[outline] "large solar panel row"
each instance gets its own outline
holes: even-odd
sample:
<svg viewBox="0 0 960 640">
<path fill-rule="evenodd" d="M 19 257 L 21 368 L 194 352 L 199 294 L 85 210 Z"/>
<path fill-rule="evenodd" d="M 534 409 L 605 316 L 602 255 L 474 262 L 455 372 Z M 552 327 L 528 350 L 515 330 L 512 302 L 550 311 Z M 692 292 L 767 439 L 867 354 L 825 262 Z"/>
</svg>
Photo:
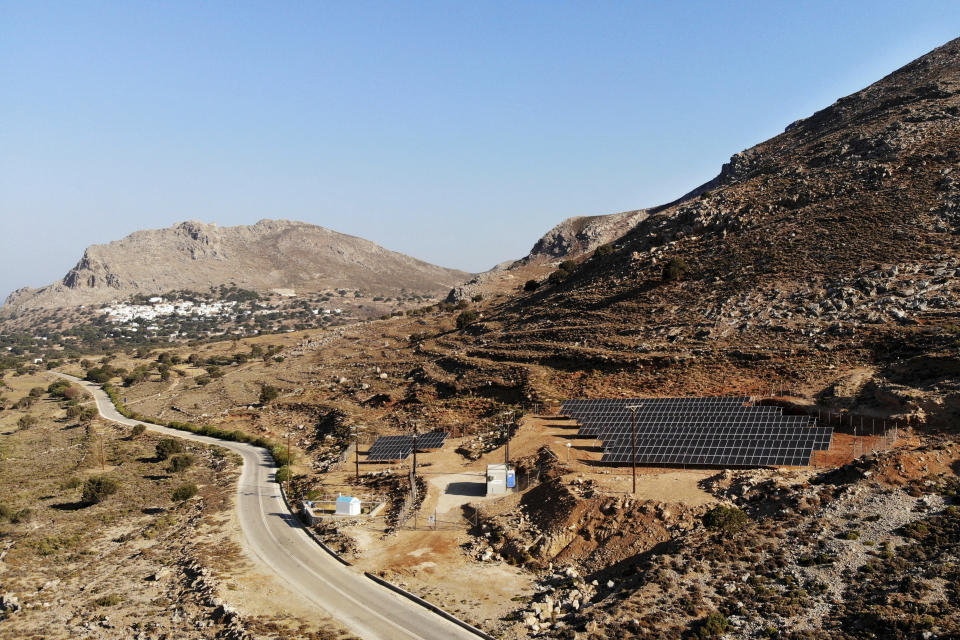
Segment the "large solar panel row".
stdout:
<svg viewBox="0 0 960 640">
<path fill-rule="evenodd" d="M 578 433 L 582 436 L 593 436 L 607 428 L 622 425 L 630 429 L 634 423 L 638 426 L 653 423 L 669 423 L 682 421 L 691 422 L 703 422 L 783 420 L 779 407 L 776 411 L 768 411 L 766 407 L 758 407 L 761 411 L 750 411 L 747 407 L 736 410 L 722 410 L 714 412 L 707 412 L 655 414 L 638 413 L 635 421 L 629 413 L 606 416 L 584 416 L 578 419 L 581 425 Z"/>
<path fill-rule="evenodd" d="M 787 427 L 769 427 L 756 429 L 741 427 L 728 427 L 715 430 L 707 428 L 680 428 L 641 432 L 636 433 L 638 444 L 658 441 L 665 438 L 680 443 L 704 438 L 739 439 L 753 439 L 765 442 L 782 443 L 797 442 L 810 440 L 814 449 L 828 449 L 832 429 L 828 427 L 817 427 L 800 429 Z M 625 433 L 616 434 L 604 439 L 604 450 L 619 446 L 630 446 L 633 436 L 629 431 Z"/>
<path fill-rule="evenodd" d="M 447 432 L 436 431 L 419 435 L 415 440 L 413 436 L 407 435 L 382 436 L 377 439 L 368 451 L 367 456 L 368 461 L 381 461 L 404 460 L 413 452 L 415 444 L 418 451 L 432 449 L 438 449 L 442 447 L 447 436 Z"/>
<path fill-rule="evenodd" d="M 726 403 L 747 403 L 753 400 L 748 396 L 715 396 L 713 397 L 669 397 L 645 398 L 641 397 L 631 398 L 574 399 L 565 400 L 561 404 L 563 408 L 597 404 L 601 405 L 630 404 L 644 403 L 648 406 L 665 405 L 721 404 Z"/>
<path fill-rule="evenodd" d="M 734 404 L 687 407 L 655 407 L 647 409 L 642 408 L 637 410 L 638 415 L 663 415 L 720 412 L 755 411 L 770 413 L 778 413 L 782 411 L 781 407 L 771 406 L 750 406 Z M 632 412 L 628 407 L 633 405 L 589 408 L 585 407 L 570 413 L 575 417 L 582 417 L 612 415 L 630 415 Z"/>
<path fill-rule="evenodd" d="M 673 411 L 665 412 L 637 412 L 636 420 L 649 422 L 659 419 L 667 419 L 674 416 L 708 417 L 715 416 L 782 416 L 782 410 L 778 407 L 740 407 L 736 408 L 723 408 L 712 410 Z M 601 423 L 630 422 L 634 419 L 630 411 L 618 411 L 617 412 L 585 413 L 575 417 L 580 424 L 586 426 Z"/>
<path fill-rule="evenodd" d="M 631 416 L 604 417 L 599 419 L 585 417 L 581 419 L 579 435 L 586 436 L 595 435 L 604 429 L 621 425 L 625 428 L 631 428 L 634 423 L 638 426 L 655 423 L 695 422 L 754 421 L 775 420 L 784 418 L 781 414 L 768 412 L 756 413 L 745 411 L 733 411 L 731 412 L 701 413 L 679 414 L 638 414 L 635 421 Z"/>
<path fill-rule="evenodd" d="M 645 424 L 670 424 L 678 422 L 781 422 L 794 418 L 793 422 L 808 424 L 811 420 L 806 416 L 785 416 L 778 413 L 745 411 L 721 412 L 714 413 L 677 413 L 648 415 L 644 414 L 637 415 L 635 420 L 630 416 L 616 416 L 602 417 L 598 419 L 590 418 L 584 418 L 581 422 L 582 426 L 597 429 L 623 424 L 629 426 L 635 424 L 639 426 Z"/>
<path fill-rule="evenodd" d="M 637 464 L 664 465 L 750 466 L 805 466 L 809 464 L 812 453 L 811 443 L 763 444 L 753 441 L 730 442 L 719 439 L 703 441 L 694 445 L 685 444 L 638 446 L 636 460 Z M 615 448 L 605 452 L 600 462 L 606 463 L 623 464 L 632 463 L 632 449 L 625 446 Z"/>
<path fill-rule="evenodd" d="M 579 435 L 603 441 L 603 462 L 615 464 L 630 463 L 633 459 L 633 433 L 636 428 L 636 460 L 637 464 L 730 466 L 809 465 L 813 450 L 828 450 L 832 441 L 833 427 L 817 427 L 816 420 L 805 416 L 783 416 L 781 408 L 753 406 L 749 397 L 716 397 L 712 398 L 660 398 L 569 400 L 562 404 L 563 413 L 577 419 L 580 424 Z"/>
<path fill-rule="evenodd" d="M 707 397 L 703 398 L 642 398 L 608 399 L 587 400 L 581 399 L 564 401 L 561 405 L 562 412 L 567 415 L 572 415 L 585 410 L 594 411 L 600 408 L 606 408 L 623 407 L 629 405 L 637 405 L 642 407 L 646 410 L 661 408 L 683 408 L 745 405 L 752 400 L 748 397 Z"/>
<path fill-rule="evenodd" d="M 652 421 L 636 422 L 636 430 L 640 430 L 675 426 L 690 425 L 718 428 L 728 426 L 762 427 L 766 426 L 805 427 L 813 426 L 808 417 L 792 416 L 774 416 L 770 417 L 758 416 L 726 416 L 706 417 L 672 416 L 668 418 Z M 596 432 L 598 436 L 609 433 L 632 431 L 634 425 L 628 421 L 623 423 L 605 423 L 597 425 Z"/>
</svg>

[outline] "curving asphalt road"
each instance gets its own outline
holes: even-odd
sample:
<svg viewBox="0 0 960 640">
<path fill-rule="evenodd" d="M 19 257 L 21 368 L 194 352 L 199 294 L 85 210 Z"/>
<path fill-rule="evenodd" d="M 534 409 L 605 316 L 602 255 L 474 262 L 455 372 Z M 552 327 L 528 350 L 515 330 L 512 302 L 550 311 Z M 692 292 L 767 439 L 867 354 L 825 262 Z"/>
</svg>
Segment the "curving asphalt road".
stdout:
<svg viewBox="0 0 960 640">
<path fill-rule="evenodd" d="M 308 535 L 299 521 L 287 508 L 273 475 L 276 470 L 272 457 L 266 450 L 243 443 L 225 441 L 125 418 L 116 409 L 104 391 L 98 386 L 69 375 L 56 373 L 92 392 L 102 418 L 130 426 L 142 423 L 148 430 L 176 437 L 220 446 L 239 453 L 243 459 L 243 467 L 238 486 L 237 511 L 247 550 L 290 588 L 312 602 L 338 620 L 355 635 L 371 640 L 477 640 L 477 636 L 366 578 L 358 572 L 339 563 L 322 550 Z"/>
</svg>

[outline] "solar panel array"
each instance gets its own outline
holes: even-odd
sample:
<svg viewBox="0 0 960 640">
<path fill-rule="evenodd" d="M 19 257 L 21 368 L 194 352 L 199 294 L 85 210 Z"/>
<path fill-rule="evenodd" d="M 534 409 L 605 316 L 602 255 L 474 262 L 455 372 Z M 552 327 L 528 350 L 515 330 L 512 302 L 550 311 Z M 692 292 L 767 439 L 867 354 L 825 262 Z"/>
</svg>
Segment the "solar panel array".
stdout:
<svg viewBox="0 0 960 640">
<path fill-rule="evenodd" d="M 783 416 L 781 407 L 761 407 L 752 405 L 749 397 L 714 397 L 710 398 L 660 398 L 569 400 L 562 404 L 562 412 L 580 422 L 578 435 L 592 438 L 603 442 L 602 462 L 614 464 L 632 463 L 633 459 L 633 433 L 636 429 L 636 464 L 655 465 L 752 466 L 809 466 L 813 450 L 829 450 L 834 429 L 815 425 L 817 420 L 804 416 Z"/>
<path fill-rule="evenodd" d="M 722 407 L 710 410 L 695 410 L 688 413 L 679 414 L 675 412 L 654 412 L 650 413 L 638 411 L 636 420 L 638 428 L 644 425 L 655 424 L 666 424 L 676 422 L 728 422 L 735 423 L 746 420 L 757 421 L 782 417 L 779 408 L 767 407 L 755 407 L 759 411 L 753 412 L 747 407 L 732 409 Z M 578 419 L 583 425 L 578 434 L 585 436 L 592 435 L 602 439 L 603 434 L 632 428 L 632 416 L 629 410 L 624 409 L 622 412 L 609 414 L 583 414 Z"/>
<path fill-rule="evenodd" d="M 375 460 L 378 461 L 402 460 L 408 457 L 413 451 L 413 439 L 409 436 L 398 435 L 394 436 L 380 436 L 368 450 L 367 459 L 371 461 Z"/>
<path fill-rule="evenodd" d="M 419 435 L 416 441 L 417 450 L 425 450 L 438 449 L 442 447 L 448 434 L 442 431 L 435 431 Z"/>
<path fill-rule="evenodd" d="M 448 433 L 440 431 L 435 431 L 418 435 L 415 441 L 414 436 L 406 435 L 382 436 L 377 439 L 368 451 L 367 456 L 368 461 L 383 461 L 404 460 L 413 452 L 415 444 L 417 451 L 442 448 Z"/>
</svg>

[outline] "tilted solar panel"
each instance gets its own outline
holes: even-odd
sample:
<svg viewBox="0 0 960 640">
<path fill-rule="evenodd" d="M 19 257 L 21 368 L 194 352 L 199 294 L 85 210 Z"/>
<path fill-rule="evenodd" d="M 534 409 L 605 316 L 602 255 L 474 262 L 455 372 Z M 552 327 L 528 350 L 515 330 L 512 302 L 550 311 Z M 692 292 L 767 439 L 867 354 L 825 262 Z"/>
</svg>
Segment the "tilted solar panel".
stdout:
<svg viewBox="0 0 960 640">
<path fill-rule="evenodd" d="M 436 431 L 418 435 L 416 441 L 416 445 L 418 450 L 438 449 L 442 447 L 448 434 L 442 431 Z"/>
<path fill-rule="evenodd" d="M 413 437 L 402 435 L 386 436 L 379 437 L 369 449 L 367 455 L 367 460 L 403 460 L 411 454 L 413 450 Z"/>
<path fill-rule="evenodd" d="M 718 397 L 714 398 L 672 398 L 569 400 L 562 405 L 566 413 L 576 418 L 580 425 L 578 435 L 594 438 L 603 442 L 602 462 L 614 464 L 630 463 L 633 459 L 633 433 L 635 428 L 637 464 L 655 465 L 749 466 L 808 466 L 813 450 L 828 450 L 832 442 L 833 428 L 818 426 L 815 419 L 805 416 L 783 416 L 781 407 L 754 407 L 746 397 Z"/>
<path fill-rule="evenodd" d="M 714 411 L 697 411 L 678 413 L 638 413 L 635 420 L 630 413 L 584 415 L 577 420 L 581 424 L 580 435 L 591 435 L 598 430 L 608 426 L 619 425 L 646 424 L 659 422 L 695 421 L 699 419 L 707 420 L 712 419 L 748 419 L 752 418 L 763 419 L 777 418 L 782 416 L 780 408 L 756 407 L 742 407 L 734 409 L 721 409 Z"/>
</svg>

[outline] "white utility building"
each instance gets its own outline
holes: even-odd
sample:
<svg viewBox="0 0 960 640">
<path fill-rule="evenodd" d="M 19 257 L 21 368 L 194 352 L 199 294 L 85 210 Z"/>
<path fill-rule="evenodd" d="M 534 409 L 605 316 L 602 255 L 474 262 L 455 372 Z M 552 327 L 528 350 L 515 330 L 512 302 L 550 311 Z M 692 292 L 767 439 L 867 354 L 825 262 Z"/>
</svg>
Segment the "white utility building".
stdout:
<svg viewBox="0 0 960 640">
<path fill-rule="evenodd" d="M 353 516 L 361 514 L 361 502 L 359 498 L 347 496 L 339 496 L 336 501 L 336 515 L 348 515 Z"/>
</svg>

